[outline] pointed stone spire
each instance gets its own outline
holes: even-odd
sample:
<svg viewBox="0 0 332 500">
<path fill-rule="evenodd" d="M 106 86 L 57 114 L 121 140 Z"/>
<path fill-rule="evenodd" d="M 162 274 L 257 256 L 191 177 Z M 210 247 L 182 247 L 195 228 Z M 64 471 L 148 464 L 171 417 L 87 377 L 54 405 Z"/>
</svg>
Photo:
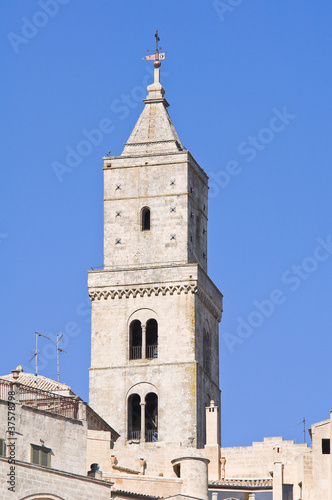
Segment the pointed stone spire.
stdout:
<svg viewBox="0 0 332 500">
<path fill-rule="evenodd" d="M 128 140 L 125 144 L 121 156 L 128 156 L 149 153 L 172 152 L 182 151 L 184 149 L 177 134 L 173 124 L 166 108 L 170 105 L 164 97 L 165 91 L 160 82 L 160 68 L 155 66 L 154 73 L 154 83 L 147 87 L 148 93 L 147 97 L 143 100 L 145 106 Z"/>
</svg>

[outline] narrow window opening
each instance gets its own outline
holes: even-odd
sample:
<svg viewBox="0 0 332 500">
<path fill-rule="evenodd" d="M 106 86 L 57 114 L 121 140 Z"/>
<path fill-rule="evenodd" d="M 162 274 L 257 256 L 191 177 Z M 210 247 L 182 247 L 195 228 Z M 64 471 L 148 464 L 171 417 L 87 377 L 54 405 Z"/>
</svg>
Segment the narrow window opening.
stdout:
<svg viewBox="0 0 332 500">
<path fill-rule="evenodd" d="M 144 207 L 142 210 L 142 231 L 146 231 L 150 230 L 150 210 L 148 207 Z"/>
<path fill-rule="evenodd" d="M 158 356 L 158 325 L 156 320 L 155 319 L 151 319 L 147 321 L 146 328 L 146 358 L 149 359 L 157 358 Z"/>
<path fill-rule="evenodd" d="M 6 448 L 5 441 L 4 439 L 0 439 L 0 456 L 5 457 L 6 455 Z"/>
<path fill-rule="evenodd" d="M 130 328 L 130 351 L 129 355 L 131 360 L 137 359 L 141 359 L 142 357 L 142 328 L 141 323 L 139 320 L 135 320 L 131 323 Z"/>
<path fill-rule="evenodd" d="M 141 400 L 139 394 L 132 394 L 128 400 L 128 439 L 131 440 L 139 441 L 141 436 L 141 406 L 140 402 Z"/>
<path fill-rule="evenodd" d="M 31 444 L 31 463 L 47 467 L 50 467 L 51 461 L 51 449 L 41 446 Z"/>
<path fill-rule="evenodd" d="M 283 484 L 282 487 L 282 499 L 285 500 L 293 500 L 293 485 L 289 484 Z"/>
<path fill-rule="evenodd" d="M 330 454 L 330 439 L 322 439 L 322 454 Z"/>
<path fill-rule="evenodd" d="M 180 478 L 181 476 L 181 468 L 179 463 L 177 466 L 176 464 L 173 468 L 174 472 L 176 476 L 176 477 Z"/>
<path fill-rule="evenodd" d="M 158 442 L 158 398 L 156 394 L 152 393 L 147 393 L 145 400 L 145 434 L 146 442 Z"/>
</svg>

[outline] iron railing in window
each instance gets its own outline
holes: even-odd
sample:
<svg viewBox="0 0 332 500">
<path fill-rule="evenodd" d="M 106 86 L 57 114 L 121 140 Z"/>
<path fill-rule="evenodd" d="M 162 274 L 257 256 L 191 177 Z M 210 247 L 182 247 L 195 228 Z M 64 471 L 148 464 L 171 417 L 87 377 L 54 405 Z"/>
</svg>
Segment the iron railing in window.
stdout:
<svg viewBox="0 0 332 500">
<path fill-rule="evenodd" d="M 130 359 L 134 360 L 137 359 L 142 359 L 142 347 L 140 346 L 132 346 L 130 349 Z"/>
<path fill-rule="evenodd" d="M 137 431 L 133 431 L 129 432 L 129 434 L 128 439 L 130 440 L 139 441 L 141 436 L 141 431 L 139 430 Z"/>
<path fill-rule="evenodd" d="M 146 348 L 146 358 L 149 359 L 157 358 L 158 356 L 158 345 L 147 345 Z"/>
<path fill-rule="evenodd" d="M 158 440 L 158 432 L 155 430 L 147 430 L 146 433 L 146 442 L 157 442 Z"/>
</svg>

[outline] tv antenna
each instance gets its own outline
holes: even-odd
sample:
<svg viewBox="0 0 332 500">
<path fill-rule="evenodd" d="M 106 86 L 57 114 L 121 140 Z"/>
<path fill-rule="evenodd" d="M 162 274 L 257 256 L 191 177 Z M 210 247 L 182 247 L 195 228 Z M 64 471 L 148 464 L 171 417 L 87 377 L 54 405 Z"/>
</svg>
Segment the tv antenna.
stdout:
<svg viewBox="0 0 332 500">
<path fill-rule="evenodd" d="M 58 392 L 59 390 L 60 376 L 59 357 L 59 353 L 62 352 L 62 353 L 66 353 L 68 352 L 64 350 L 59 347 L 59 344 L 63 336 L 63 334 L 57 334 L 56 348 L 57 352 L 57 373 L 58 387 Z"/>
<path fill-rule="evenodd" d="M 303 420 L 296 425 L 297 426 L 301 424 L 303 424 L 303 435 L 304 443 L 306 443 L 306 421 L 304 416 Z"/>
<path fill-rule="evenodd" d="M 163 49 L 159 46 L 160 37 L 159 39 L 158 30 L 157 28 L 155 35 L 154 35 L 156 39 L 156 49 L 154 54 L 151 54 L 143 58 L 143 60 L 153 60 L 154 62 L 154 66 L 155 68 L 159 68 L 161 66 L 161 62 L 160 61 L 165 59 L 165 52 L 158 52 Z"/>
<path fill-rule="evenodd" d="M 50 338 L 38 332 L 34 332 L 36 336 L 36 343 L 35 352 L 28 362 L 29 364 L 35 357 L 35 383 L 37 384 L 38 366 L 38 337 L 42 337 L 47 339 L 50 340 Z"/>
</svg>

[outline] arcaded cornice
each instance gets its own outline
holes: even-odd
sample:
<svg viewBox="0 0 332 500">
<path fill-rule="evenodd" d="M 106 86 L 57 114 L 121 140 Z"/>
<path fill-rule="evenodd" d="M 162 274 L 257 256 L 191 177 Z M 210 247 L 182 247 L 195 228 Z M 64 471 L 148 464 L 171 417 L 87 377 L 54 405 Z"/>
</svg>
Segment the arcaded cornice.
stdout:
<svg viewBox="0 0 332 500">
<path fill-rule="evenodd" d="M 196 294 L 201 301 L 219 322 L 221 319 L 222 310 L 217 307 L 202 288 L 198 288 L 196 284 L 182 284 L 168 285 L 162 285 L 146 287 L 118 288 L 104 287 L 101 289 L 96 288 L 89 290 L 89 296 L 91 301 L 100 300 L 105 300 L 118 298 L 120 299 L 124 298 L 126 299 L 132 297 L 134 298 L 147 296 L 148 297 L 161 295 L 162 296 L 178 294 L 176 295 L 185 294 Z"/>
</svg>

